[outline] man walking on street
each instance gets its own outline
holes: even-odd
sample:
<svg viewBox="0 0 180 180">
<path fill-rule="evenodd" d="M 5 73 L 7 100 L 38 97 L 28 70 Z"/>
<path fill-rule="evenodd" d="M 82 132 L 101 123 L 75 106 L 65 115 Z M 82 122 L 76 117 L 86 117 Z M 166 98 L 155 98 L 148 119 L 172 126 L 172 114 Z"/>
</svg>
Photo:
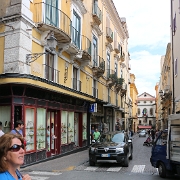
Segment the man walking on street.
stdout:
<svg viewBox="0 0 180 180">
<path fill-rule="evenodd" d="M 96 127 L 96 130 L 93 135 L 94 136 L 94 140 L 98 141 L 97 140 L 99 139 L 100 135 L 100 133 Z"/>
</svg>

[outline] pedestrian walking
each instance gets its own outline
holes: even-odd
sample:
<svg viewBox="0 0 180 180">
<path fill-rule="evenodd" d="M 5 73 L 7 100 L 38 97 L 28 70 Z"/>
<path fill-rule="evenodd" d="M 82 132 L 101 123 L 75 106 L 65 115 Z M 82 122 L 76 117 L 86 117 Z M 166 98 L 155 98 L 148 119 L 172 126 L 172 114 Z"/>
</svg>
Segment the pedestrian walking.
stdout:
<svg viewBox="0 0 180 180">
<path fill-rule="evenodd" d="M 96 140 L 97 141 L 99 139 L 100 135 L 100 133 L 96 127 L 96 130 L 93 135 L 95 141 Z"/>
<path fill-rule="evenodd" d="M 2 130 L 2 122 L 0 120 L 0 137 L 5 134 L 4 133 Z"/>
<path fill-rule="evenodd" d="M 8 133 L 9 134 L 5 134 L 0 137 L 0 178 L 2 180 L 31 180 L 31 177 L 27 174 L 22 176 L 18 169 L 24 162 L 24 157 L 25 153 L 24 148 L 24 143 L 23 145 L 24 140 L 23 140 L 22 136 L 16 134 Z"/>
<path fill-rule="evenodd" d="M 151 131 L 152 143 L 154 143 L 155 135 L 155 131 L 152 129 Z"/>
<path fill-rule="evenodd" d="M 19 120 L 15 122 L 15 128 L 12 130 L 11 131 L 12 134 L 18 134 L 22 136 L 23 138 L 23 134 L 24 122 L 21 120 Z"/>
</svg>

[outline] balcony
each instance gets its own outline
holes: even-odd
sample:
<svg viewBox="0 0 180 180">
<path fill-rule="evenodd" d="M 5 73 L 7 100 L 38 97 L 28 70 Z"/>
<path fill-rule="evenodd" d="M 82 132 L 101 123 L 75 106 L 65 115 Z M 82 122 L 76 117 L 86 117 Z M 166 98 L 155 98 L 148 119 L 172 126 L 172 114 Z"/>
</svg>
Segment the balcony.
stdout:
<svg viewBox="0 0 180 180">
<path fill-rule="evenodd" d="M 95 25 L 96 24 L 99 26 L 101 24 L 102 20 L 102 13 L 100 9 L 96 3 L 94 3 L 93 6 L 92 14 Z"/>
<path fill-rule="evenodd" d="M 45 33 L 44 37 L 48 36 L 49 31 L 51 31 L 53 32 L 55 37 L 57 40 L 59 46 L 62 45 L 62 46 L 65 45 L 69 44 L 71 41 L 71 37 L 70 39 L 71 33 L 71 19 L 63 12 L 55 7 L 50 5 L 43 2 L 39 3 L 35 3 L 35 6 L 34 21 L 37 25 L 38 30 L 39 30 Z M 43 39 L 44 42 L 47 39 Z"/>
<path fill-rule="evenodd" d="M 75 55 L 80 51 L 81 45 L 81 35 L 79 31 L 77 30 L 72 26 L 71 29 L 71 44 L 70 42 L 69 47 L 67 51 L 70 52 L 71 55 Z"/>
<path fill-rule="evenodd" d="M 92 66 L 93 75 L 97 77 L 98 78 L 102 77 L 105 71 L 105 62 L 103 58 L 99 56 L 97 56 L 93 58 L 93 68 Z"/>
<path fill-rule="evenodd" d="M 89 64 L 89 63 L 91 60 L 91 42 L 86 36 L 82 35 L 81 36 L 81 51 L 80 55 L 76 56 L 76 58 L 80 61 L 82 66 L 86 66 L 85 65 Z"/>
<path fill-rule="evenodd" d="M 127 90 L 127 84 L 125 83 L 123 83 L 121 90 L 121 96 L 124 96 L 126 94 Z"/>
<path fill-rule="evenodd" d="M 115 71 L 111 69 L 107 69 L 107 84 L 110 88 L 111 87 L 115 84 L 117 77 L 117 75 Z"/>
<path fill-rule="evenodd" d="M 112 28 L 106 27 L 106 38 L 110 44 L 111 43 L 113 42 L 113 33 L 111 29 Z"/>
<path fill-rule="evenodd" d="M 119 92 L 122 87 L 124 80 L 123 78 L 117 78 L 116 80 L 115 89 L 116 87 L 116 92 Z"/>
<path fill-rule="evenodd" d="M 59 82 L 60 78 L 60 71 L 57 70 L 45 64 L 43 64 L 45 74 L 44 72 L 44 78 L 55 83 L 58 83 L 59 85 L 60 80 Z"/>
<path fill-rule="evenodd" d="M 81 91 L 81 81 L 75 78 L 73 78 L 73 89 L 79 91 Z"/>
<path fill-rule="evenodd" d="M 123 53 L 120 58 L 121 62 L 124 62 L 125 60 L 125 54 Z"/>
<path fill-rule="evenodd" d="M 121 47 L 120 43 L 119 43 L 116 41 L 115 41 L 114 46 L 114 50 L 118 55 L 121 51 Z"/>
<path fill-rule="evenodd" d="M 92 87 L 93 97 L 98 98 L 98 89 L 94 87 Z"/>
</svg>

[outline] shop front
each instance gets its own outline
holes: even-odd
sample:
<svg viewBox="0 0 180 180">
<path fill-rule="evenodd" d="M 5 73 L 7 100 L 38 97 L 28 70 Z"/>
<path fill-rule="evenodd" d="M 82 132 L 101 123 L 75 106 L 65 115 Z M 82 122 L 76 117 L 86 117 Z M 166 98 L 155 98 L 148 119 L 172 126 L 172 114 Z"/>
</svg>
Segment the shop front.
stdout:
<svg viewBox="0 0 180 180">
<path fill-rule="evenodd" d="M 88 103 L 83 100 L 74 98 L 70 96 L 59 94 L 38 88 L 31 87 L 31 86 L 16 85 L 10 84 L 12 85 L 4 85 L 0 86 L 0 120 L 3 124 L 3 131 L 7 133 L 14 128 L 14 126 L 17 120 L 23 120 L 24 124 L 23 134 L 27 141 L 24 166 L 30 164 L 55 156 L 61 155 L 71 151 L 77 150 L 77 148 L 82 148 L 87 146 L 88 138 L 88 126 L 90 119 L 90 117 L 88 121 Z"/>
</svg>

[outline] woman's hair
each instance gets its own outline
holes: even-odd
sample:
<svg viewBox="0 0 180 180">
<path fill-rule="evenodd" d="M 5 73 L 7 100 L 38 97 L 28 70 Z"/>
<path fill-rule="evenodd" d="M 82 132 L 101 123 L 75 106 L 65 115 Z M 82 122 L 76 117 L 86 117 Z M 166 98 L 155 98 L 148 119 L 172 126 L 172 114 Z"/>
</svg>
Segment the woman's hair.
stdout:
<svg viewBox="0 0 180 180">
<path fill-rule="evenodd" d="M 8 167 L 7 168 L 7 163 L 5 159 L 6 156 L 8 152 L 10 147 L 11 147 L 12 139 L 16 138 L 20 140 L 23 145 L 24 140 L 23 139 L 20 135 L 8 133 L 3 135 L 0 138 L 0 172 L 2 172 L 7 171 Z"/>
</svg>

